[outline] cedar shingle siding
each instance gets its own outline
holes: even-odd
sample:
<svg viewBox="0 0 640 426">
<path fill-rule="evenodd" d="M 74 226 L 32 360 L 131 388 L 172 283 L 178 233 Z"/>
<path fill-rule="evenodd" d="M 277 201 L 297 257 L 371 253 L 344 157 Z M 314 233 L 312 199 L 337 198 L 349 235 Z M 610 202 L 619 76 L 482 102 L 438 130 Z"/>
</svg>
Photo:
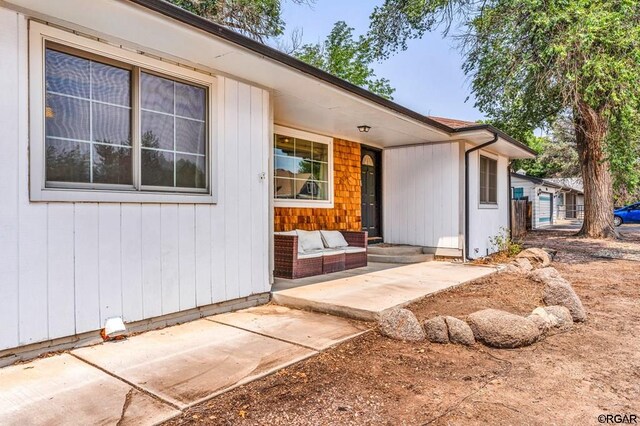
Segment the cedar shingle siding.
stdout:
<svg viewBox="0 0 640 426">
<path fill-rule="evenodd" d="M 333 145 L 334 153 L 334 208 L 286 208 L 276 207 L 274 217 L 274 228 L 276 232 L 298 229 L 311 230 L 361 230 L 362 226 L 361 219 L 361 187 L 360 144 L 335 138 Z"/>
</svg>

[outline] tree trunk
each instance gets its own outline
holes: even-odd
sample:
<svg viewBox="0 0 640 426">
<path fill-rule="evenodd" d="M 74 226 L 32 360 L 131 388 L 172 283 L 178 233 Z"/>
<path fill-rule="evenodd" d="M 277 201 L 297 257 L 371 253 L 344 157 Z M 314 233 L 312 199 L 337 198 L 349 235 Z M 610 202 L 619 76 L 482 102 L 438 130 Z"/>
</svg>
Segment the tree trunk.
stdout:
<svg viewBox="0 0 640 426">
<path fill-rule="evenodd" d="M 619 236 L 613 224 L 613 199 L 612 182 L 609 164 L 604 151 L 604 146 L 608 128 L 606 120 L 599 113 L 583 103 L 580 103 L 574 112 L 574 116 L 577 145 L 584 187 L 584 219 L 582 227 L 578 235 L 594 238 L 607 238 Z"/>
</svg>

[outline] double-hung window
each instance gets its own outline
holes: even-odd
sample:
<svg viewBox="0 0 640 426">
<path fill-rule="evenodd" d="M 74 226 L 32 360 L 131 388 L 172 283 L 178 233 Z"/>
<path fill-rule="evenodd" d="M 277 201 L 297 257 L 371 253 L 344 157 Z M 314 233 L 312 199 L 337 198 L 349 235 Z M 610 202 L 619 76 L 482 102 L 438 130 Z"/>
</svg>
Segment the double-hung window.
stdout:
<svg viewBox="0 0 640 426">
<path fill-rule="evenodd" d="M 481 155 L 480 158 L 480 204 L 497 204 L 497 160 Z"/>
<path fill-rule="evenodd" d="M 333 159 L 331 138 L 277 126 L 274 143 L 274 194 L 276 206 L 287 207 L 332 207 L 332 163 Z"/>
<path fill-rule="evenodd" d="M 98 52 L 42 39 L 42 97 L 39 102 L 32 102 L 32 118 L 41 123 L 31 143 L 41 144 L 36 169 L 36 182 L 32 182 L 32 200 L 86 201 L 125 201 L 212 202 L 211 182 L 210 111 L 213 83 L 213 77 L 188 70 L 169 64 L 157 66 L 156 60 L 138 55 L 127 61 L 133 54 L 116 57 Z"/>
</svg>

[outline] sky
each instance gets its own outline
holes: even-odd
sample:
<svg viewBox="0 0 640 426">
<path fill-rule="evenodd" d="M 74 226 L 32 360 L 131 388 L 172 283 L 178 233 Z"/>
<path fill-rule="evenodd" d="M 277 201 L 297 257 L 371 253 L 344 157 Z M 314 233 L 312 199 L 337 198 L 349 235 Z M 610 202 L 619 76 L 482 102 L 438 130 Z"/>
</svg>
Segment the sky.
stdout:
<svg viewBox="0 0 640 426">
<path fill-rule="evenodd" d="M 465 102 L 466 98 L 471 95 L 470 82 L 461 70 L 463 60 L 450 37 L 443 40 L 441 32 L 437 31 L 426 35 L 422 39 L 410 41 L 408 49 L 393 56 L 382 63 L 372 64 L 377 76 L 387 78 L 396 90 L 393 95 L 394 101 L 419 113 L 471 121 L 481 120 L 485 116 L 475 108 L 473 96 Z M 303 43 L 313 43 L 322 42 L 330 32 L 335 22 L 342 20 L 355 29 L 356 34 L 365 33 L 369 25 L 369 17 L 376 4 L 381 4 L 382 0 L 316 0 L 312 6 L 297 5 L 290 1 L 283 1 L 283 19 L 287 26 L 285 39 L 296 28 L 303 29 Z"/>
</svg>

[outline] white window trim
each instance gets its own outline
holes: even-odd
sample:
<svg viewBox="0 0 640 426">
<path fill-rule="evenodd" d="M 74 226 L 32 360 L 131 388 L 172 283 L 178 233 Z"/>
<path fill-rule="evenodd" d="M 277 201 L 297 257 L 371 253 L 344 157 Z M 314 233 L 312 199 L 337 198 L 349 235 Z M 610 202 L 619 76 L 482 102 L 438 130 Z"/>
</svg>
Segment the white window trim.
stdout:
<svg viewBox="0 0 640 426">
<path fill-rule="evenodd" d="M 29 39 L 29 104 L 30 200 L 37 202 L 113 202 L 213 204 L 217 202 L 217 172 L 219 159 L 216 140 L 218 102 L 216 77 L 171 63 L 166 62 L 99 41 L 79 36 L 58 28 L 52 27 L 30 20 Z M 44 131 L 45 75 L 44 63 L 45 45 L 47 41 L 53 42 L 107 58 L 122 62 L 171 77 L 205 86 L 208 91 L 208 169 L 209 191 L 204 193 L 177 192 L 112 189 L 107 187 L 103 189 L 49 188 L 45 187 L 45 135 Z M 140 130 L 134 128 L 133 132 Z"/>
<path fill-rule="evenodd" d="M 333 138 L 308 132 L 290 128 L 278 125 L 274 125 L 274 135 L 280 135 L 303 139 L 328 145 L 329 154 L 328 169 L 329 167 L 328 186 L 328 200 L 296 200 L 275 198 L 275 193 L 272 194 L 275 207 L 304 208 L 334 208 L 334 165 Z M 275 148 L 275 144 L 271 154 L 271 167 L 274 168 L 274 158 L 273 151 Z"/>
<path fill-rule="evenodd" d="M 500 193 L 499 188 L 499 158 L 497 155 L 481 150 L 478 154 L 477 158 L 478 176 L 478 208 L 483 209 L 492 210 L 499 209 L 499 204 L 498 202 Z M 496 161 L 496 202 L 485 202 L 481 201 L 481 157 L 484 157 Z"/>
</svg>

